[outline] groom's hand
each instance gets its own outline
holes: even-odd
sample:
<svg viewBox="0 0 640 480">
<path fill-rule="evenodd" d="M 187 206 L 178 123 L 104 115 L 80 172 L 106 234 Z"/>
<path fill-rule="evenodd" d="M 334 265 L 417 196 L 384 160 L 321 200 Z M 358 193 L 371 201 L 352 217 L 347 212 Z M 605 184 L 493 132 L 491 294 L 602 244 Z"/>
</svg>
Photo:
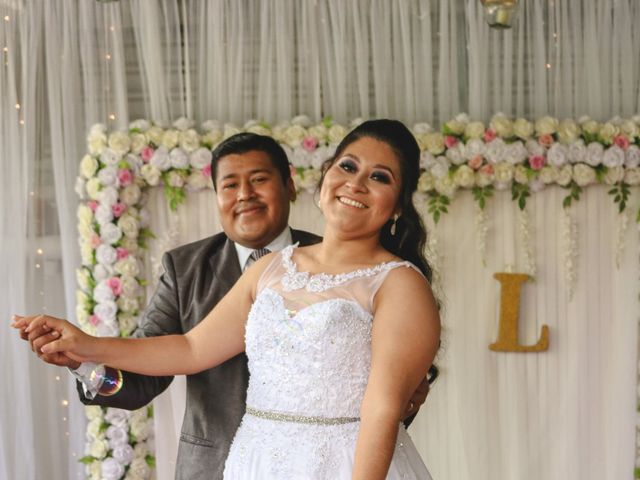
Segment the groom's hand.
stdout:
<svg viewBox="0 0 640 480">
<path fill-rule="evenodd" d="M 80 365 L 80 363 L 68 357 L 63 353 L 59 352 L 51 354 L 45 354 L 41 350 L 43 346 L 55 340 L 59 339 L 59 334 L 45 325 L 36 328 L 28 332 L 25 331 L 26 325 L 19 330 L 20 338 L 29 342 L 32 350 L 40 359 L 47 363 L 58 366 L 65 367 L 72 369 L 77 369 Z"/>
</svg>

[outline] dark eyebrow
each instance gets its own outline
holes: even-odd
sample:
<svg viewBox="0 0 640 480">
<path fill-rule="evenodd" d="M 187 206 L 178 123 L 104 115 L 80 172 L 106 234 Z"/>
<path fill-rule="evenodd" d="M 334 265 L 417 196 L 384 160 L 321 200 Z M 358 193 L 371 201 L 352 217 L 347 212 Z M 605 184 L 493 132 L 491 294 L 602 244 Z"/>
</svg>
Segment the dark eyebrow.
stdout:
<svg viewBox="0 0 640 480">
<path fill-rule="evenodd" d="M 376 164 L 373 168 L 378 169 L 382 169 L 389 172 L 395 180 L 395 176 L 393 170 L 389 167 L 385 165 L 380 164 Z M 359 162 L 360 164 L 360 159 L 359 157 L 355 155 L 350 153 L 346 153 L 341 156 L 341 158 L 348 157 L 353 159 Z"/>
<path fill-rule="evenodd" d="M 272 174 L 271 170 L 264 168 L 257 168 L 259 169 L 250 170 L 249 175 L 254 175 L 259 173 L 263 173 Z M 233 172 L 226 175 L 220 178 L 219 181 L 225 181 L 225 180 L 234 178 L 239 177 L 237 173 Z"/>
</svg>

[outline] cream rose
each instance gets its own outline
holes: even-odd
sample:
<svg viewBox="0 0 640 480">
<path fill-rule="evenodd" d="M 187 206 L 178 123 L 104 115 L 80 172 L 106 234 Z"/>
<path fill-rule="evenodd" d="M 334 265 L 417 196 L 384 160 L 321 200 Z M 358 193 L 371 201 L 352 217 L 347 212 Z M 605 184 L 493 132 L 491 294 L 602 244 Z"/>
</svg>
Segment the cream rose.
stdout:
<svg viewBox="0 0 640 480">
<path fill-rule="evenodd" d="M 224 127 L 223 135 L 223 139 L 226 139 L 241 132 L 241 130 L 236 126 L 232 124 L 225 124 Z"/>
<path fill-rule="evenodd" d="M 513 177 L 517 183 L 524 184 L 525 184 L 529 183 L 529 179 L 527 173 L 527 169 L 523 166 L 525 165 L 516 165 L 513 172 Z"/>
<path fill-rule="evenodd" d="M 594 120 L 593 120 L 588 119 L 590 120 L 588 120 L 581 124 L 582 130 L 586 133 L 590 135 L 595 135 L 600 131 L 601 127 L 599 123 Z"/>
<path fill-rule="evenodd" d="M 115 151 L 122 156 L 128 152 L 130 148 L 131 142 L 128 134 L 123 132 L 114 132 L 109 135 L 108 140 L 108 144 L 111 149 Z"/>
<path fill-rule="evenodd" d="M 339 144 L 348 132 L 343 126 L 337 124 L 330 127 L 327 134 L 329 142 L 335 144 Z"/>
<path fill-rule="evenodd" d="M 475 139 L 480 139 L 484 136 L 485 127 L 483 123 L 478 121 L 476 121 L 467 124 L 465 128 L 464 135 L 468 140 Z"/>
<path fill-rule="evenodd" d="M 121 335 L 126 336 L 130 336 L 133 331 L 137 328 L 137 321 L 135 317 L 131 315 L 121 314 L 119 317 L 119 326 Z"/>
<path fill-rule="evenodd" d="M 102 409 L 100 406 L 94 405 L 92 406 L 85 406 L 84 408 L 87 419 L 92 420 L 96 418 L 102 418 Z"/>
<path fill-rule="evenodd" d="M 494 165 L 494 180 L 500 185 L 496 185 L 497 188 L 506 188 L 513 178 L 514 173 L 514 169 L 512 165 L 506 162 L 502 162 Z"/>
<path fill-rule="evenodd" d="M 298 147 L 301 143 L 303 139 L 307 134 L 306 129 L 299 125 L 293 125 L 285 129 L 284 134 L 284 142 L 292 148 Z"/>
<path fill-rule="evenodd" d="M 192 190 L 198 191 L 203 189 L 212 187 L 212 182 L 210 177 L 204 176 L 200 170 L 193 170 L 186 180 L 187 187 Z"/>
<path fill-rule="evenodd" d="M 265 126 L 260 124 L 257 124 L 247 128 L 247 132 L 257 134 L 257 135 L 270 136 L 271 134 L 271 129 L 266 127 Z"/>
<path fill-rule="evenodd" d="M 164 132 L 161 140 L 160 145 L 164 147 L 166 150 L 170 151 L 178 145 L 179 139 L 179 131 L 174 129 L 169 129 Z"/>
<path fill-rule="evenodd" d="M 613 143 L 614 137 L 616 137 L 620 132 L 619 128 L 612 123 L 608 122 L 601 126 L 599 133 L 598 134 L 602 141 L 608 144 Z"/>
<path fill-rule="evenodd" d="M 497 114 L 491 119 L 489 127 L 494 130 L 499 137 L 506 138 L 512 137 L 514 133 L 512 121 L 508 119 L 505 115 Z"/>
<path fill-rule="evenodd" d="M 613 185 L 618 183 L 624 179 L 625 173 L 624 167 L 620 166 L 616 166 L 607 169 L 607 171 L 604 176 L 604 180 L 605 184 L 609 185 Z"/>
<path fill-rule="evenodd" d="M 115 271 L 121 275 L 127 275 L 135 277 L 140 273 L 138 263 L 134 257 L 130 256 L 125 259 L 116 262 L 115 267 L 114 266 Z"/>
<path fill-rule="evenodd" d="M 515 120 L 513 126 L 513 130 L 515 135 L 523 140 L 528 140 L 532 136 L 534 132 L 534 128 L 532 123 L 527 120 L 523 118 L 519 118 Z"/>
<path fill-rule="evenodd" d="M 83 242 L 80 247 L 81 261 L 82 265 L 88 266 L 92 265 L 94 261 L 93 256 L 94 251 L 90 244 Z"/>
<path fill-rule="evenodd" d="M 130 136 L 130 149 L 134 154 L 139 155 L 143 149 L 147 146 L 148 142 L 146 136 L 140 133 L 131 133 Z"/>
<path fill-rule="evenodd" d="M 628 120 L 624 120 L 620 125 L 620 131 L 629 137 L 630 140 L 633 141 L 635 137 L 639 137 L 639 132 L 638 127 L 634 121 Z"/>
<path fill-rule="evenodd" d="M 156 186 L 159 182 L 161 177 L 161 171 L 157 168 L 152 165 L 148 164 L 141 167 L 141 174 L 143 178 L 144 178 L 148 185 L 152 186 Z"/>
<path fill-rule="evenodd" d="M 573 169 L 571 165 L 564 165 L 559 171 L 558 177 L 556 183 L 561 186 L 567 186 L 571 182 L 573 175 Z"/>
<path fill-rule="evenodd" d="M 141 197 L 141 191 L 139 186 L 135 184 L 131 184 L 123 188 L 120 192 L 120 198 L 123 203 L 129 206 L 136 205 L 139 201 Z"/>
<path fill-rule="evenodd" d="M 146 133 L 147 137 L 150 141 L 152 143 L 156 146 L 160 146 L 162 142 L 162 139 L 164 134 L 164 130 L 157 126 L 152 126 Z"/>
<path fill-rule="evenodd" d="M 582 164 L 576 164 L 573 169 L 573 178 L 576 183 L 582 187 L 588 186 L 596 181 L 596 175 L 594 169 L 588 165 Z"/>
<path fill-rule="evenodd" d="M 433 155 L 438 155 L 444 152 L 445 148 L 444 137 L 441 133 L 437 132 L 433 132 L 424 135 L 421 137 L 423 142 L 426 150 Z"/>
<path fill-rule="evenodd" d="M 559 141 L 565 144 L 569 144 L 573 142 L 580 136 L 581 132 L 580 128 L 573 120 L 565 119 L 560 124 L 558 130 L 558 135 Z"/>
<path fill-rule="evenodd" d="M 108 449 L 108 444 L 106 440 L 96 439 L 90 444 L 89 449 L 89 454 L 94 457 L 98 459 L 102 459 L 106 456 Z"/>
<path fill-rule="evenodd" d="M 102 186 L 98 178 L 95 177 L 88 180 L 86 184 L 86 189 L 88 197 L 93 200 L 97 200 Z"/>
<path fill-rule="evenodd" d="M 87 179 L 91 179 L 96 173 L 98 169 L 98 162 L 95 158 L 90 155 L 85 155 L 82 159 L 80 163 L 80 172 L 83 177 Z"/>
<path fill-rule="evenodd" d="M 417 188 L 419 192 L 427 193 L 435 188 L 435 178 L 430 172 L 426 171 L 420 175 Z"/>
<path fill-rule="evenodd" d="M 435 189 L 437 192 L 450 198 L 452 197 L 458 188 L 454 181 L 452 177 L 448 175 L 445 175 L 436 179 L 435 184 Z"/>
<path fill-rule="evenodd" d="M 190 153 L 200 147 L 200 137 L 198 133 L 193 129 L 189 129 L 180 133 L 179 138 L 179 142 L 180 146 L 185 152 Z"/>
<path fill-rule="evenodd" d="M 100 155 L 107 146 L 107 136 L 103 133 L 97 133 L 99 134 L 90 135 L 88 139 L 88 148 L 91 155 Z"/>
<path fill-rule="evenodd" d="M 559 126 L 559 123 L 557 119 L 549 116 L 544 116 L 536 121 L 535 126 L 536 133 L 539 135 L 552 134 L 556 132 Z"/>
<path fill-rule="evenodd" d="M 627 168 L 625 172 L 624 181 L 631 186 L 635 186 L 640 184 L 640 168 L 636 167 L 631 168 Z"/>
<path fill-rule="evenodd" d="M 184 131 L 191 128 L 194 124 L 195 123 L 191 120 L 190 120 L 185 117 L 180 117 L 174 122 L 172 126 L 176 129 L 180 131 Z"/>
<path fill-rule="evenodd" d="M 539 174 L 539 178 L 543 183 L 548 184 L 555 183 L 559 176 L 559 169 L 554 165 L 546 165 L 540 170 Z"/>
<path fill-rule="evenodd" d="M 448 131 L 449 132 L 454 135 L 460 135 L 464 133 L 465 131 L 466 125 L 465 123 L 455 119 L 449 121 L 444 124 L 445 127 Z"/>
<path fill-rule="evenodd" d="M 212 147 L 216 146 L 222 139 L 223 135 L 222 131 L 218 129 L 214 129 L 216 130 L 211 130 L 206 132 L 201 138 L 202 143 L 208 145 Z"/>
<path fill-rule="evenodd" d="M 559 167 L 567 163 L 568 158 L 569 154 L 569 150 L 567 146 L 559 143 L 554 143 L 550 148 L 547 154 L 547 162 L 552 165 Z"/>
<path fill-rule="evenodd" d="M 454 172 L 454 181 L 459 187 L 466 188 L 471 188 L 475 183 L 475 176 L 474 172 L 471 168 L 466 165 L 462 165 Z"/>
<path fill-rule="evenodd" d="M 135 218 L 128 214 L 124 214 L 118 219 L 117 224 L 122 231 L 125 236 L 129 238 L 137 238 L 139 233 L 138 228 L 138 224 Z"/>
<path fill-rule="evenodd" d="M 324 124 L 318 124 L 313 126 L 308 129 L 308 134 L 318 139 L 320 143 L 327 141 L 328 130 Z"/>
<path fill-rule="evenodd" d="M 126 313 L 131 314 L 135 313 L 139 308 L 139 304 L 138 300 L 134 298 L 130 298 L 121 296 L 117 301 L 118 306 L 121 311 Z"/>
</svg>

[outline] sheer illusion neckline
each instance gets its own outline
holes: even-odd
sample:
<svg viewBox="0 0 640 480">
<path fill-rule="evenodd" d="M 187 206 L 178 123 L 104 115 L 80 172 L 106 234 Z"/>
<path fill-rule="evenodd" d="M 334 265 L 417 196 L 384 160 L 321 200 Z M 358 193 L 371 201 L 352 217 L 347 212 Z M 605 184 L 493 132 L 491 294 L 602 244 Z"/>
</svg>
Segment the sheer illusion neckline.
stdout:
<svg viewBox="0 0 640 480">
<path fill-rule="evenodd" d="M 285 270 L 285 274 L 282 278 L 282 285 L 285 291 L 289 291 L 304 288 L 308 291 L 315 292 L 323 291 L 337 286 L 354 279 L 364 277 L 370 277 L 399 266 L 411 266 L 410 262 L 393 260 L 380 263 L 370 267 L 354 269 L 349 271 L 333 274 L 322 272 L 315 273 L 299 270 L 297 264 L 292 257 L 294 249 L 298 247 L 298 243 L 286 247 L 282 252 L 282 262 Z"/>
</svg>

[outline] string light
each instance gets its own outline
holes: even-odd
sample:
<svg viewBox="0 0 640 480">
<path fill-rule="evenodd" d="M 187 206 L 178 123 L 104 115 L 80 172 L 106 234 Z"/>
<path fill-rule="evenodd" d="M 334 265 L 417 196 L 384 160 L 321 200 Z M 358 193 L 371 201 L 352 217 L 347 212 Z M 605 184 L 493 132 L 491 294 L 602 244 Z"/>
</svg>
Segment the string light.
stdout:
<svg viewBox="0 0 640 480">
<path fill-rule="evenodd" d="M 8 22 L 10 21 L 10 18 L 7 14 L 4 18 L 5 21 Z"/>
<path fill-rule="evenodd" d="M 20 125 L 24 125 L 25 123 L 24 119 L 20 119 L 19 122 Z"/>
<path fill-rule="evenodd" d="M 115 120 L 116 117 L 115 114 L 111 113 L 110 115 L 109 113 L 109 119 L 111 120 Z"/>
<path fill-rule="evenodd" d="M 16 102 L 15 107 L 18 111 L 21 107 L 22 106 L 18 103 L 17 104 Z"/>
<path fill-rule="evenodd" d="M 36 263 L 35 266 L 36 269 L 38 269 L 42 266 L 38 263 Z"/>
<path fill-rule="evenodd" d="M 69 405 L 69 401 L 65 399 L 63 399 L 61 403 L 63 407 L 64 405 L 65 407 Z"/>
<path fill-rule="evenodd" d="M 6 54 L 8 52 L 8 48 L 6 45 L 4 48 L 3 46 L 3 50 Z"/>
<path fill-rule="evenodd" d="M 552 68 L 551 67 L 551 64 L 550 63 L 546 63 L 545 67 L 548 69 Z"/>
<path fill-rule="evenodd" d="M 61 379 L 62 378 L 58 375 L 56 375 L 55 378 L 56 381 L 60 381 Z"/>
<path fill-rule="evenodd" d="M 107 53 L 105 56 L 106 60 L 111 60 L 111 54 Z"/>
<path fill-rule="evenodd" d="M 112 24 L 109 28 L 111 32 L 114 32 L 115 30 L 115 26 L 113 25 Z"/>
<path fill-rule="evenodd" d="M 42 249 L 40 248 L 39 247 L 36 251 L 38 255 L 42 255 L 44 253 Z"/>
</svg>

